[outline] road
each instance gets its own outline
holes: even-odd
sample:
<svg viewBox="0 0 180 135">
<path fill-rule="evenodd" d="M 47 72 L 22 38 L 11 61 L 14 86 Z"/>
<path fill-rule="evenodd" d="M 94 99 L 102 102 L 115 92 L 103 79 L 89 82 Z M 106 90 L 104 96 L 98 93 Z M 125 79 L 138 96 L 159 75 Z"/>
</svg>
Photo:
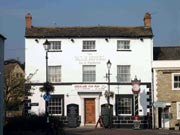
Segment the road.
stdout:
<svg viewBox="0 0 180 135">
<path fill-rule="evenodd" d="M 110 129 L 96 128 L 98 129 L 90 128 L 85 128 L 79 127 L 81 128 L 66 128 L 65 131 L 66 135 L 180 135 L 180 131 L 172 130 L 166 130 L 160 129 L 154 130 L 156 129 L 148 130 L 150 129 L 146 130 L 140 130 L 128 129 L 124 129 L 114 128 Z"/>
</svg>

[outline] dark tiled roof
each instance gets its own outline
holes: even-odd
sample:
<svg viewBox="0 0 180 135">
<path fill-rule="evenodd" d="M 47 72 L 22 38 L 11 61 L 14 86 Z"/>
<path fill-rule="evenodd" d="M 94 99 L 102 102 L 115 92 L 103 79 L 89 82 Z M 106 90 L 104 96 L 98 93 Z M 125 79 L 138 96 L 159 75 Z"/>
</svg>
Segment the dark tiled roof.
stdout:
<svg viewBox="0 0 180 135">
<path fill-rule="evenodd" d="M 81 27 L 75 26 L 77 27 L 33 27 L 29 29 L 26 29 L 25 36 L 27 38 L 63 38 L 72 37 L 76 38 L 85 37 L 123 37 L 128 37 L 132 38 L 145 37 L 152 38 L 153 36 L 152 30 L 151 28 L 139 27 L 125 27 L 107 26 L 97 26 Z"/>
<path fill-rule="evenodd" d="M 153 59 L 156 60 L 180 60 L 180 46 L 169 46 L 165 47 L 165 46 L 163 47 L 154 47 L 153 52 Z"/>
</svg>

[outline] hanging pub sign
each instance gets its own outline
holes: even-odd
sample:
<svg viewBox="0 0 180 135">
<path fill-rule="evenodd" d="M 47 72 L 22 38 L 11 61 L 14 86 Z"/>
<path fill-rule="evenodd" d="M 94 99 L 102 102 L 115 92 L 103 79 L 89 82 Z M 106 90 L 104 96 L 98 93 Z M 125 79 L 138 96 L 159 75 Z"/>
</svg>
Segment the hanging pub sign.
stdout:
<svg viewBox="0 0 180 135">
<path fill-rule="evenodd" d="M 132 90 L 133 94 L 139 94 L 140 90 L 140 85 L 141 81 L 137 79 L 136 75 L 134 79 L 135 80 L 131 80 L 132 86 Z"/>
</svg>

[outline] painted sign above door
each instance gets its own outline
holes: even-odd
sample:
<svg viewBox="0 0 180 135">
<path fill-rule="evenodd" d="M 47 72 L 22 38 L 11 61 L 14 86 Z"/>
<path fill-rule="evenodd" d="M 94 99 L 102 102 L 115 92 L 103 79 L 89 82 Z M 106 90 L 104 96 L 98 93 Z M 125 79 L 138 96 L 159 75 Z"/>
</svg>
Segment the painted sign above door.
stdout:
<svg viewBox="0 0 180 135">
<path fill-rule="evenodd" d="M 102 90 L 107 90 L 107 85 L 97 84 L 75 84 L 77 85 L 73 85 L 75 91 L 76 90 L 95 90 L 95 91 L 99 90 L 104 91 Z"/>
</svg>

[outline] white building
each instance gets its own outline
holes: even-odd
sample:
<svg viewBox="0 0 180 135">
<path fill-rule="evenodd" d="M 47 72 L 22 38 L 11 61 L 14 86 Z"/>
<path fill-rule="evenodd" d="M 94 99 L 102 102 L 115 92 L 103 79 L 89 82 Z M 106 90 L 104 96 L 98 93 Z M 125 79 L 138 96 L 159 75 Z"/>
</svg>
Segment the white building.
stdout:
<svg viewBox="0 0 180 135">
<path fill-rule="evenodd" d="M 78 106 L 78 110 L 80 126 L 89 125 L 95 125 L 102 111 L 102 105 L 107 103 L 107 99 L 105 96 L 105 91 L 108 91 L 110 85 L 110 91 L 114 93 L 114 96 L 110 98 L 110 103 L 113 107 L 113 126 L 126 127 L 132 128 L 133 122 L 133 117 L 135 114 L 135 98 L 132 92 L 132 85 L 131 80 L 134 80 L 135 76 L 141 80 L 140 91 L 138 98 L 138 104 L 136 106 L 141 122 L 141 127 L 146 127 L 147 123 L 147 112 L 151 113 L 151 92 L 152 74 L 151 70 L 153 42 L 153 35 L 151 27 L 151 17 L 149 13 L 146 13 L 144 20 L 144 26 L 130 27 L 104 26 L 78 27 L 38 27 L 32 26 L 32 16 L 28 13 L 26 16 L 25 51 L 26 75 L 33 73 L 37 70 L 39 71 L 32 77 L 30 85 L 35 89 L 32 97 L 29 97 L 32 103 L 39 103 L 39 106 L 32 106 L 30 112 L 33 113 L 40 114 L 45 112 L 45 102 L 43 98 L 44 93 L 40 93 L 39 89 L 46 80 L 46 52 L 42 44 L 47 40 L 51 43 L 49 47 L 48 56 L 48 80 L 52 83 L 55 88 L 54 93 L 51 93 L 51 98 L 49 102 L 49 113 L 52 115 L 63 116 L 64 123 L 68 123 L 67 114 L 67 105 L 71 104 L 75 104 Z M 109 59 L 112 64 L 110 71 L 110 82 L 109 84 L 106 77 L 108 72 L 106 63 Z"/>
<path fill-rule="evenodd" d="M 4 111 L 3 112 L 4 108 L 4 103 L 3 98 L 4 100 L 3 96 L 4 98 L 3 94 L 4 88 L 4 43 L 6 38 L 2 35 L 0 33 L 0 134 L 3 134 L 3 119 L 4 115 L 3 117 Z"/>
</svg>

